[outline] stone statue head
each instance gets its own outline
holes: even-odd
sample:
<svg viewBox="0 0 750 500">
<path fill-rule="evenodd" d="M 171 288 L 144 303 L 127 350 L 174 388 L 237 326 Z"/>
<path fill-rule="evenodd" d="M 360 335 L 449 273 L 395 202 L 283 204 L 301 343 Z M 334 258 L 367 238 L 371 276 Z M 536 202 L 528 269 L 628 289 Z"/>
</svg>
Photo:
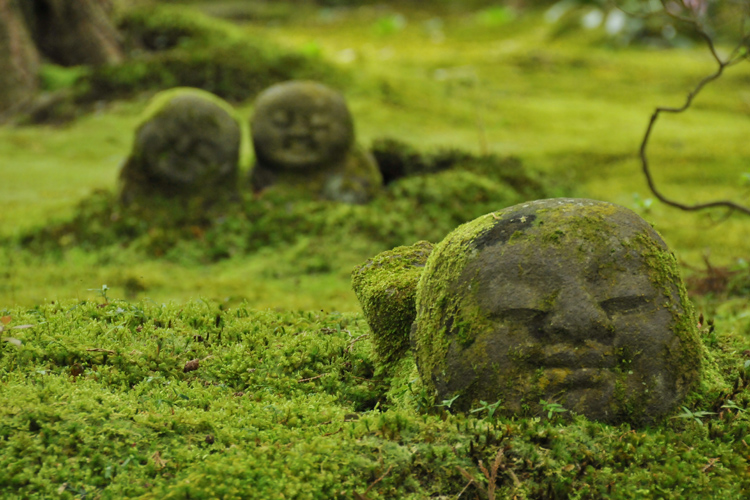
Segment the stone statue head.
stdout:
<svg viewBox="0 0 750 500">
<path fill-rule="evenodd" d="M 146 117 L 136 131 L 132 152 L 121 173 L 123 184 L 122 200 L 128 202 L 137 197 L 158 194 L 165 196 L 187 196 L 199 193 L 208 193 L 212 190 L 234 189 L 237 181 L 241 136 L 240 126 L 228 105 L 216 97 L 198 89 L 175 89 L 157 95 L 146 113 Z"/>
<path fill-rule="evenodd" d="M 345 101 L 341 95 L 322 84 L 308 81 L 291 81 L 271 86 L 259 95 L 251 122 L 251 133 L 258 163 L 270 170 L 302 171 L 336 165 L 343 160 L 355 141 L 353 122 Z"/>
<path fill-rule="evenodd" d="M 674 259 L 661 238 L 644 220 L 630 210 L 607 203 L 580 199 L 551 199 L 517 205 L 472 221 L 449 234 L 430 255 L 417 292 L 417 317 L 411 335 L 422 380 L 436 391 L 438 400 L 459 396 L 452 407 L 467 410 L 482 400 L 501 403 L 507 413 L 538 413 L 540 400 L 559 403 L 568 410 L 605 422 L 652 422 L 670 412 L 699 379 L 702 355 L 695 319 Z"/>
</svg>

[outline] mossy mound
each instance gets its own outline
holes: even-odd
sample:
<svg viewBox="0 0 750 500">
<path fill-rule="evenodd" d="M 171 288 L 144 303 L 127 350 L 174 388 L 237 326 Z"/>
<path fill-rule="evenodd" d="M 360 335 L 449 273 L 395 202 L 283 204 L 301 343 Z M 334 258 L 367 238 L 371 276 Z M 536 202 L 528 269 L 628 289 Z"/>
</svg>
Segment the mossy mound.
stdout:
<svg viewBox="0 0 750 500">
<path fill-rule="evenodd" d="M 121 63 L 90 68 L 83 67 L 70 87 L 53 93 L 41 95 L 17 120 L 22 123 L 40 123 L 69 121 L 99 102 L 129 97 L 144 91 L 163 90 L 179 86 L 200 88 L 234 102 L 246 101 L 271 84 L 292 79 L 312 79 L 341 85 L 351 80 L 348 74 L 317 55 L 291 51 L 245 31 L 229 22 L 209 17 L 193 9 L 164 5 L 146 5 L 123 9 L 116 25 L 128 56 Z"/>
<path fill-rule="evenodd" d="M 253 191 L 262 196 L 282 197 L 287 199 L 306 200 L 324 200 L 352 204 L 364 204 L 370 202 L 382 193 L 382 177 L 375 161 L 369 152 L 355 145 L 346 153 L 341 161 L 325 168 L 310 170 L 303 173 L 270 169 L 261 164 L 256 164 L 252 169 L 250 183 Z"/>
<path fill-rule="evenodd" d="M 675 259 L 657 233 L 644 220 L 629 210 L 608 203 L 577 199 L 552 199 L 521 204 L 481 217 L 456 229 L 438 244 L 428 260 L 417 291 L 417 318 L 414 333 L 417 361 L 423 382 L 442 399 L 458 398 L 453 408 L 467 410 L 481 401 L 498 402 L 507 414 L 533 414 L 540 410 L 540 401 L 552 402 L 587 417 L 613 423 L 626 422 L 640 425 L 657 421 L 670 413 L 699 382 L 707 360 L 696 331 L 697 320 L 682 283 Z"/>
<path fill-rule="evenodd" d="M 207 209 L 199 203 L 176 204 L 165 200 L 155 200 L 147 206 L 122 206 L 112 192 L 99 191 L 82 200 L 71 216 L 27 231 L 17 237 L 19 247 L 37 254 L 52 256 L 62 254 L 73 248 L 91 251 L 109 248 L 114 252 L 128 251 L 147 258 L 162 258 L 183 263 L 205 263 L 254 253 L 264 248 L 289 248 L 315 235 L 321 247 L 339 248 L 346 241 L 346 250 L 358 253 L 348 265 L 352 266 L 379 252 L 414 241 L 439 241 L 458 225 L 500 206 L 510 206 L 526 199 L 550 196 L 570 189 L 550 182 L 512 158 L 467 156 L 467 159 L 442 172 L 404 177 L 383 188 L 382 193 L 366 205 L 345 204 L 322 200 L 312 200 L 281 189 L 269 189 L 258 198 L 240 189 L 240 201 L 226 206 L 213 206 Z M 299 257 L 302 269 L 336 269 L 340 264 L 329 256 L 311 255 L 309 265 L 303 264 L 309 256 L 303 252 Z M 322 267 L 320 259 L 327 260 Z"/>
<path fill-rule="evenodd" d="M 119 28 L 134 52 L 124 64 L 96 69 L 85 79 L 86 99 L 93 100 L 127 95 L 147 89 L 159 89 L 181 86 L 201 88 L 231 101 L 244 101 L 270 85 L 282 81 L 297 78 L 306 78 L 339 83 L 346 80 L 342 72 L 318 57 L 284 50 L 267 41 L 247 33 L 229 23 L 208 17 L 196 12 L 173 6 L 153 6 L 128 9 L 120 19 Z"/>
<path fill-rule="evenodd" d="M 218 98 L 198 89 L 184 89 L 178 88 L 165 92 L 155 98 L 135 132 L 133 151 L 120 172 L 121 189 L 120 198 L 126 205 L 135 202 L 146 204 L 155 196 L 171 198 L 201 198 L 207 203 L 237 198 L 238 177 L 241 147 L 243 141 L 241 123 L 229 106 Z"/>
<path fill-rule="evenodd" d="M 417 284 L 433 247 L 432 243 L 421 241 L 409 246 L 401 246 L 377 255 L 354 269 L 352 273 L 352 286 L 362 307 L 366 319 L 372 331 L 376 352 L 383 363 L 390 363 L 399 359 L 409 348 L 409 334 L 416 315 L 416 296 Z"/>
</svg>

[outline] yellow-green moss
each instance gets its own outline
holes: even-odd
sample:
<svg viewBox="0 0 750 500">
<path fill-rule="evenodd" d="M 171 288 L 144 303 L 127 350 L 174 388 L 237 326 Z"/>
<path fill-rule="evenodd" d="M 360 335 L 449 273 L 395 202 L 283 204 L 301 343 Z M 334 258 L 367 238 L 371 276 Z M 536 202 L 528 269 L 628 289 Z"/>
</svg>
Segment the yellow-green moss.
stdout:
<svg viewBox="0 0 750 500">
<path fill-rule="evenodd" d="M 409 246 L 403 246 L 381 253 L 354 269 L 352 276 L 352 286 L 359 300 L 371 330 L 377 354 L 383 363 L 392 363 L 401 358 L 409 348 L 409 337 L 412 324 L 416 316 L 416 294 L 417 284 L 433 246 L 430 242 L 421 241 Z"/>
</svg>

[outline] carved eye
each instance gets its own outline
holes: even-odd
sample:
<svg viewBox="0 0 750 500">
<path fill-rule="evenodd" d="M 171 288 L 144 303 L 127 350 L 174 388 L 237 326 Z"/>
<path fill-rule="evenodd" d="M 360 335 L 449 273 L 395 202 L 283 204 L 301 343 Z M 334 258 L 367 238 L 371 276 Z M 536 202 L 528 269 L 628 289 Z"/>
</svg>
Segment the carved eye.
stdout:
<svg viewBox="0 0 750 500">
<path fill-rule="evenodd" d="M 529 324 L 539 320 L 543 319 L 547 312 L 542 310 L 531 308 L 511 308 L 500 311 L 496 316 L 500 319 L 512 322 L 524 323 Z"/>
<path fill-rule="evenodd" d="M 310 126 L 317 130 L 324 130 L 328 129 L 329 125 L 330 125 L 329 120 L 327 115 L 319 113 L 314 113 L 310 118 Z"/>
<path fill-rule="evenodd" d="M 291 122 L 291 118 L 289 114 L 285 111 L 281 110 L 277 110 L 271 115 L 271 120 L 276 126 L 281 127 L 285 127 L 289 126 Z"/>
<path fill-rule="evenodd" d="M 651 297 L 642 295 L 632 295 L 612 298 L 600 302 L 601 308 L 610 316 L 617 314 L 628 314 L 637 312 L 647 306 L 651 301 Z"/>
</svg>

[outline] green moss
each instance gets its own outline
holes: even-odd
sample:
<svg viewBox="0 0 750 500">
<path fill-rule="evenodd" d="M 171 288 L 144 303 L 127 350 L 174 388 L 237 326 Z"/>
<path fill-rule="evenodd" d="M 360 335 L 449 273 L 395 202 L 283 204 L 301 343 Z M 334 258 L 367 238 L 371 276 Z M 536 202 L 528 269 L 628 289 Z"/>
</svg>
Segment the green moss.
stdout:
<svg viewBox="0 0 750 500">
<path fill-rule="evenodd" d="M 388 364 L 399 360 L 409 350 L 409 337 L 412 324 L 416 316 L 416 289 L 426 261 L 432 250 L 433 245 L 425 240 L 410 246 L 403 246 L 381 253 L 354 269 L 352 273 L 352 285 L 372 331 L 376 352 L 383 363 Z"/>
<path fill-rule="evenodd" d="M 290 79 L 312 79 L 341 83 L 347 79 L 341 71 L 317 57 L 285 50 L 268 41 L 244 32 L 230 23 L 210 18 L 194 11 L 175 6 L 151 6 L 125 10 L 118 26 L 126 39 L 125 43 L 140 50 L 133 57 L 119 65 L 96 68 L 79 83 L 79 100 L 87 102 L 125 96 L 148 89 L 163 89 L 177 86 L 198 87 L 231 101 L 245 101 L 271 84 Z"/>
<path fill-rule="evenodd" d="M 371 155 L 360 147 L 355 145 L 346 155 L 344 160 L 340 164 L 312 170 L 311 172 L 303 174 L 293 171 L 273 173 L 274 181 L 273 186 L 263 189 L 264 195 L 268 192 L 271 196 L 293 200 L 327 200 L 353 204 L 361 204 L 368 203 L 382 193 L 383 178 Z"/>
<path fill-rule="evenodd" d="M 454 415 L 435 407 L 416 378 L 413 359 L 407 355 L 397 363 L 388 384 L 378 376 L 371 344 L 353 340 L 369 331 L 361 315 L 332 313 L 255 311 L 243 306 L 229 309 L 198 300 L 179 305 L 103 301 L 69 302 L 0 310 L 6 334 L 21 343 L 0 342 L 0 467 L 0 489 L 24 496 L 73 498 L 92 495 L 122 498 L 279 498 L 349 498 L 366 492 L 369 498 L 424 498 L 461 493 L 471 476 L 482 486 L 480 464 L 492 464 L 502 449 L 506 479 L 498 476 L 496 495 L 541 498 L 552 493 L 563 498 L 584 492 L 589 498 L 625 500 L 654 490 L 666 498 L 743 498 L 750 489 L 744 440 L 750 439 L 746 391 L 733 396 L 740 411 L 710 416 L 706 426 L 689 419 L 673 419 L 647 430 L 596 423 L 577 416 L 569 419 L 507 418 L 485 411 Z M 197 370 L 185 371 L 186 362 L 198 359 Z"/>
</svg>

